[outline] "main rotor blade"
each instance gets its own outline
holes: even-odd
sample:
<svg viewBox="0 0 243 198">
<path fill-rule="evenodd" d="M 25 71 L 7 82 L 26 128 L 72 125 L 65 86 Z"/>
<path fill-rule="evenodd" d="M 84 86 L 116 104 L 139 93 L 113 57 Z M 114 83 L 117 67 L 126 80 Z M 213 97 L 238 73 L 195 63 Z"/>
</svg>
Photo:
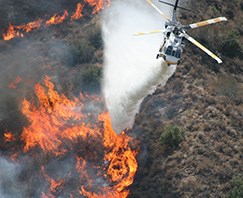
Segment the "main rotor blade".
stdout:
<svg viewBox="0 0 243 198">
<path fill-rule="evenodd" d="M 162 33 L 166 30 L 151 30 L 153 31 L 139 32 L 133 33 L 133 36 L 138 36 L 151 34 Z"/>
<path fill-rule="evenodd" d="M 217 18 L 211 19 L 196 23 L 190 24 L 184 27 L 187 29 L 192 29 L 208 25 L 224 21 L 227 21 L 227 18 L 223 17 L 219 17 Z"/>
<path fill-rule="evenodd" d="M 198 47 L 214 59 L 220 64 L 221 62 L 222 64 L 222 60 L 209 50 L 193 38 L 187 34 L 185 33 L 183 33 L 184 37 Z"/>
<path fill-rule="evenodd" d="M 162 15 L 166 20 L 170 21 L 169 17 L 164 14 L 157 6 L 152 3 L 152 0 L 147 0 L 148 3 Z"/>
<path fill-rule="evenodd" d="M 165 3 L 163 4 L 169 5 L 173 7 L 176 5 L 160 0 L 158 1 L 161 3 Z M 189 9 L 179 6 L 176 7 L 187 11 L 191 11 L 193 10 Z"/>
</svg>

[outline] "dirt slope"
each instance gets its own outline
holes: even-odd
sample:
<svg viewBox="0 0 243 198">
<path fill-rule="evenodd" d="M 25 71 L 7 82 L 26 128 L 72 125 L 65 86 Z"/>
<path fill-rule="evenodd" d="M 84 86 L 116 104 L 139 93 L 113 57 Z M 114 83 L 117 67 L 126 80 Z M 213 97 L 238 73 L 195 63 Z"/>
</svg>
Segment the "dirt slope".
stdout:
<svg viewBox="0 0 243 198">
<path fill-rule="evenodd" d="M 243 5 L 238 1 L 222 1 L 218 0 L 212 1 L 203 0 L 199 1 L 191 1 L 190 6 L 196 12 L 186 13 L 180 13 L 179 18 L 186 24 L 210 18 L 225 16 L 229 19 L 229 22 L 201 28 L 200 30 L 193 30 L 189 33 L 196 39 L 223 58 L 223 64 L 219 65 L 212 59 L 188 42 L 183 58 L 182 64 L 178 66 L 176 73 L 167 83 L 165 87 L 159 87 L 154 95 L 147 97 L 143 103 L 140 112 L 137 116 L 135 130 L 141 142 L 140 168 L 131 191 L 131 197 L 225 197 L 233 187 L 231 179 L 237 176 L 242 178 L 242 154 L 243 110 L 243 51 L 242 45 L 243 33 L 242 29 Z M 168 124 L 173 124 L 185 129 L 185 138 L 177 149 L 172 149 L 162 143 L 160 138 L 165 128 Z"/>
</svg>

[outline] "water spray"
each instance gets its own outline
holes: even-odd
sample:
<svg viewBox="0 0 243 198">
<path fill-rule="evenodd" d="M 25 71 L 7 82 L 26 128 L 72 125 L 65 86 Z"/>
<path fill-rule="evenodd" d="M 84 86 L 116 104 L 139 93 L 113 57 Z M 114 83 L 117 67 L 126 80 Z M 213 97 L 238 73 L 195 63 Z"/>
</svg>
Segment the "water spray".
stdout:
<svg viewBox="0 0 243 198">
<path fill-rule="evenodd" d="M 111 116 L 113 128 L 119 133 L 124 129 L 132 127 L 136 113 L 138 113 L 142 100 L 149 94 L 153 93 L 159 84 L 164 85 L 170 76 L 174 73 L 176 66 L 172 66 L 168 67 L 166 63 L 161 59 L 157 60 L 155 56 L 157 51 L 158 46 L 162 40 L 161 35 L 146 36 L 142 38 L 134 37 L 133 38 L 132 33 L 138 30 L 154 29 L 156 27 L 159 29 L 163 24 L 163 19 L 157 17 L 156 13 L 151 12 L 147 4 L 141 3 L 141 1 L 134 1 L 132 2 L 128 1 L 114 1 L 109 9 L 104 12 L 103 19 L 103 26 L 102 26 L 105 49 L 104 53 L 105 58 L 104 79 L 103 90 L 106 100 L 107 106 Z"/>
</svg>

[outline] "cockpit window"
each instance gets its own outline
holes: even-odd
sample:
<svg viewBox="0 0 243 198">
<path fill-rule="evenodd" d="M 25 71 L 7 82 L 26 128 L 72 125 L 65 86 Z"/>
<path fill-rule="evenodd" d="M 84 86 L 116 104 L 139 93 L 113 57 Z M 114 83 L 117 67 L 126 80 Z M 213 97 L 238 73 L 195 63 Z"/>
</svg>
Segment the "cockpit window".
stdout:
<svg viewBox="0 0 243 198">
<path fill-rule="evenodd" d="M 166 49 L 165 54 L 167 55 L 171 55 L 172 51 L 172 46 L 170 46 Z"/>
<path fill-rule="evenodd" d="M 175 55 L 176 58 L 180 58 L 181 56 L 181 51 L 179 50 L 177 50 L 175 54 Z"/>
<path fill-rule="evenodd" d="M 175 51 L 173 49 L 172 54 L 172 56 L 175 56 Z"/>
</svg>

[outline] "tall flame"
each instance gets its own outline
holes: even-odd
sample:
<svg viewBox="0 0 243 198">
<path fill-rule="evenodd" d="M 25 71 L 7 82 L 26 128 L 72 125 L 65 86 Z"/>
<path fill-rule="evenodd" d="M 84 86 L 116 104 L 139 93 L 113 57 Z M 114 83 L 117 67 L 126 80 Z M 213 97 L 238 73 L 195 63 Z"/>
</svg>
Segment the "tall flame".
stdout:
<svg viewBox="0 0 243 198">
<path fill-rule="evenodd" d="M 77 20 L 81 18 L 83 16 L 82 11 L 84 7 L 85 6 L 80 3 L 78 3 L 77 6 L 75 13 L 71 16 L 71 21 Z"/>
<path fill-rule="evenodd" d="M 35 148 L 39 148 L 46 154 L 50 153 L 58 156 L 66 154 L 69 150 L 64 146 L 64 142 L 71 142 L 96 140 L 101 141 L 104 152 L 103 156 L 95 157 L 95 154 L 87 155 L 91 158 L 89 162 L 94 164 L 88 166 L 85 158 L 75 154 L 76 164 L 76 170 L 80 176 L 80 194 L 91 198 L 100 197 L 124 198 L 128 196 L 129 192 L 127 188 L 131 185 L 138 166 L 135 158 L 138 151 L 131 150 L 129 142 L 133 141 L 131 137 L 127 136 L 124 132 L 118 136 L 112 128 L 109 115 L 106 112 L 99 115 L 96 121 L 89 122 L 96 117 L 93 115 L 83 113 L 85 107 L 84 103 L 88 100 L 92 100 L 96 99 L 95 97 L 81 96 L 72 100 L 68 99 L 65 95 L 56 93 L 55 88 L 49 77 L 45 77 L 43 87 L 39 82 L 35 86 L 35 92 L 38 103 L 24 99 L 22 105 L 22 113 L 26 116 L 29 121 L 29 126 L 24 128 L 22 133 L 21 138 L 24 143 L 24 152 L 31 152 Z M 63 186 L 64 182 L 63 178 L 52 178 L 46 174 L 42 166 L 42 173 L 49 183 L 50 187 L 48 191 L 42 193 L 42 198 L 53 197 L 53 193 Z M 91 167 L 97 178 L 102 179 L 106 185 L 102 186 L 96 186 L 94 181 L 88 171 Z"/>
</svg>

